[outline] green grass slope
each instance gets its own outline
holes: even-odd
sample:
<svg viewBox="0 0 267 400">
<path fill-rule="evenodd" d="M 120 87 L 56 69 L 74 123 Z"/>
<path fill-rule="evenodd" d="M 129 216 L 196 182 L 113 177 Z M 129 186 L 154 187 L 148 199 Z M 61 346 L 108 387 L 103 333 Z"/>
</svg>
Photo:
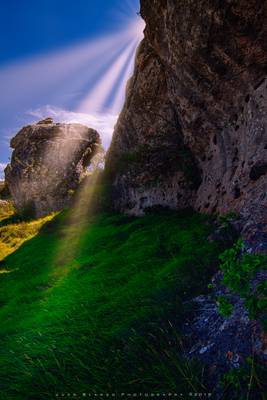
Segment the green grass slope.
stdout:
<svg viewBox="0 0 267 400">
<path fill-rule="evenodd" d="M 83 393 L 159 392 L 172 391 L 178 392 L 203 391 L 201 366 L 187 364 L 182 358 L 183 351 L 179 330 L 189 311 L 183 303 L 206 290 L 219 250 L 216 244 L 207 240 L 211 227 L 205 217 L 190 213 L 163 212 L 138 218 L 107 214 L 92 216 L 83 224 L 70 219 L 66 213 L 62 213 L 46 224 L 37 235 L 24 243 L 12 254 L 0 262 L 0 269 L 7 272 L 0 274 L 0 338 L 1 342 L 0 365 L 0 395 L 3 400 L 24 400 L 53 399 L 64 393 L 77 393 L 81 398 Z"/>
<path fill-rule="evenodd" d="M 26 241 L 32 238 L 38 233 L 42 226 L 53 218 L 53 215 L 48 216 L 37 220 L 28 221 L 24 221 L 21 217 L 16 215 L 14 208 L 10 202 L 6 202 L 0 205 L 0 261 L 4 259 L 8 255 L 12 253 L 22 245 Z M 6 272 L 0 267 L 0 274 Z"/>
</svg>

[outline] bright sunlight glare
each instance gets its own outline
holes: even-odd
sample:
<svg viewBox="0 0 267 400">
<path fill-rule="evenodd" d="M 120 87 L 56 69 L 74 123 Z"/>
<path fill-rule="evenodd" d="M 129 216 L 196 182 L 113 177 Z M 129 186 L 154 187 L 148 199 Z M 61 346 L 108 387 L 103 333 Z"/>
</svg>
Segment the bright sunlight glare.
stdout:
<svg viewBox="0 0 267 400">
<path fill-rule="evenodd" d="M 87 117 L 91 127 L 95 127 L 100 133 L 105 149 L 109 145 L 112 135 L 113 126 L 122 107 L 124 100 L 127 81 L 129 78 L 133 69 L 135 54 L 143 35 L 144 24 L 141 19 L 137 18 L 134 22 L 131 22 L 125 31 L 108 37 L 106 42 L 104 38 L 96 44 L 91 45 L 91 57 L 85 59 L 79 66 L 80 71 L 84 70 L 85 63 L 87 67 L 85 75 L 78 78 L 76 84 L 84 86 L 88 85 L 88 90 L 85 96 L 79 101 L 75 110 L 68 113 L 61 109 L 56 110 L 46 105 L 46 111 L 53 109 L 55 113 L 61 114 L 66 119 L 70 113 L 72 122 L 80 122 Z M 83 231 L 88 228 L 88 218 L 92 210 L 92 203 L 95 191 L 100 184 L 101 186 L 100 171 L 96 170 L 90 179 L 85 180 L 77 193 L 75 194 L 74 203 L 69 214 L 69 225 L 74 228 L 66 230 L 66 234 L 54 257 L 55 267 L 54 273 L 57 274 L 57 267 L 62 266 L 63 264 L 67 266 L 64 274 L 68 273 L 70 269 L 75 268 L 75 257 L 81 245 L 81 239 L 83 235 Z M 107 119 L 112 125 L 109 129 L 108 139 L 103 133 L 100 127 L 100 119 L 104 126 Z M 69 148 L 64 149 L 68 157 L 73 149 L 72 145 L 70 140 Z M 37 112 L 42 113 L 42 109 L 30 111 L 32 114 Z M 83 58 L 82 53 L 81 51 L 80 58 Z M 98 130 L 95 124 L 98 124 Z M 100 48 L 102 45 L 102 52 Z"/>
</svg>

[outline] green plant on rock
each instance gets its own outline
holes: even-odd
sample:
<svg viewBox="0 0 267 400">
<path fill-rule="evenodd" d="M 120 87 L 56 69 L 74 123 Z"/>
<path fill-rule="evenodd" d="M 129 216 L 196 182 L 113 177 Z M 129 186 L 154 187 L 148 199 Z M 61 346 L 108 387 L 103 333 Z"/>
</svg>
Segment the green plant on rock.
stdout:
<svg viewBox="0 0 267 400">
<path fill-rule="evenodd" d="M 263 255 L 249 254 L 243 250 L 243 242 L 240 239 L 232 248 L 227 250 L 219 256 L 222 262 L 220 266 L 224 273 L 223 283 L 235 293 L 239 294 L 244 299 L 246 308 L 248 309 L 250 318 L 253 319 L 259 319 L 263 324 L 266 329 L 267 327 L 266 322 L 267 297 L 267 282 L 261 280 L 257 283 L 257 277 L 259 273 L 267 269 L 267 257 Z"/>
<path fill-rule="evenodd" d="M 230 317 L 232 313 L 233 309 L 233 305 L 229 302 L 225 296 L 221 296 L 217 298 L 219 312 L 222 316 L 226 317 Z"/>
<path fill-rule="evenodd" d="M 218 220 L 223 226 L 228 227 L 231 221 L 234 220 L 238 219 L 240 218 L 238 214 L 235 212 L 231 211 L 223 215 L 219 216 Z"/>
<path fill-rule="evenodd" d="M 236 369 L 232 369 L 226 372 L 223 376 L 221 380 L 221 383 L 224 388 L 228 388 L 231 387 L 236 391 L 240 393 L 242 392 L 243 386 L 248 380 L 246 377 L 247 372 L 245 368 L 238 368 Z"/>
</svg>

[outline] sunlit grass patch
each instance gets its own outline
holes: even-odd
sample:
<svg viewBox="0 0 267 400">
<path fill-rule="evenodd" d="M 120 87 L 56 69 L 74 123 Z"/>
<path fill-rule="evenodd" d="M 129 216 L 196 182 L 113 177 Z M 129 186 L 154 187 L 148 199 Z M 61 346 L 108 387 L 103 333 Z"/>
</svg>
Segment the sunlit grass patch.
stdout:
<svg viewBox="0 0 267 400">
<path fill-rule="evenodd" d="M 24 221 L 21 217 L 17 215 L 12 204 L 9 202 L 4 203 L 6 204 L 0 206 L 0 261 L 20 247 L 24 242 L 31 239 L 37 234 L 44 224 L 51 220 L 54 216 L 54 214 L 41 218 L 37 220 L 32 220 Z M 0 268 L 0 272 L 4 270 Z"/>
<path fill-rule="evenodd" d="M 4 221 L 3 220 L 8 218 L 15 214 L 15 210 L 11 202 L 7 201 L 1 201 L 0 204 L 0 221 Z"/>
</svg>

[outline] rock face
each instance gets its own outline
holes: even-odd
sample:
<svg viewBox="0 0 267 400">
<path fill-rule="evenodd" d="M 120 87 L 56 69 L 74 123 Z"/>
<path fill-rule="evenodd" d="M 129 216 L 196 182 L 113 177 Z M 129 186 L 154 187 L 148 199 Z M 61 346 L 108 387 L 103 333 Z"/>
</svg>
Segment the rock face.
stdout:
<svg viewBox="0 0 267 400">
<path fill-rule="evenodd" d="M 120 210 L 135 214 L 142 214 L 144 208 L 157 205 L 179 208 L 191 206 L 200 211 L 224 214 L 232 210 L 244 215 L 252 232 L 255 224 L 262 223 L 262 233 L 267 232 L 267 180 L 266 77 L 267 51 L 266 45 L 267 25 L 267 3 L 260 0 L 221 1 L 165 0 L 141 0 L 141 14 L 146 23 L 145 36 L 137 54 L 134 74 L 128 85 L 126 101 L 115 130 L 114 137 L 108 157 L 107 166 L 112 172 L 114 204 Z"/>
<path fill-rule="evenodd" d="M 244 305 L 244 301 L 239 296 L 232 293 L 222 284 L 223 272 L 218 272 L 214 277 L 212 281 L 213 287 L 211 294 L 202 295 L 194 298 L 191 304 L 193 312 L 184 325 L 183 330 L 186 340 L 184 339 L 186 345 L 185 354 L 190 359 L 199 359 L 204 364 L 209 366 L 207 371 L 209 388 L 212 389 L 216 388 L 216 396 L 214 393 L 214 398 L 223 399 L 219 383 L 219 380 L 226 371 L 244 366 L 246 359 L 252 355 L 265 366 L 267 359 L 267 351 L 266 336 L 260 324 L 254 320 L 249 319 L 249 314 Z M 233 305 L 233 310 L 231 316 L 225 317 L 220 314 L 216 302 L 219 296 L 225 296 Z M 259 393 L 254 393 L 255 399 L 261 397 Z"/>
<path fill-rule="evenodd" d="M 29 212 L 38 217 L 63 208 L 69 203 L 73 194 L 83 177 L 91 159 L 98 149 L 100 142 L 99 134 L 94 130 L 79 124 L 65 124 L 53 123 L 53 119 L 49 118 L 35 124 L 24 127 L 11 141 L 11 147 L 13 150 L 11 161 L 5 170 L 5 178 L 15 205 L 20 212 Z"/>
</svg>

